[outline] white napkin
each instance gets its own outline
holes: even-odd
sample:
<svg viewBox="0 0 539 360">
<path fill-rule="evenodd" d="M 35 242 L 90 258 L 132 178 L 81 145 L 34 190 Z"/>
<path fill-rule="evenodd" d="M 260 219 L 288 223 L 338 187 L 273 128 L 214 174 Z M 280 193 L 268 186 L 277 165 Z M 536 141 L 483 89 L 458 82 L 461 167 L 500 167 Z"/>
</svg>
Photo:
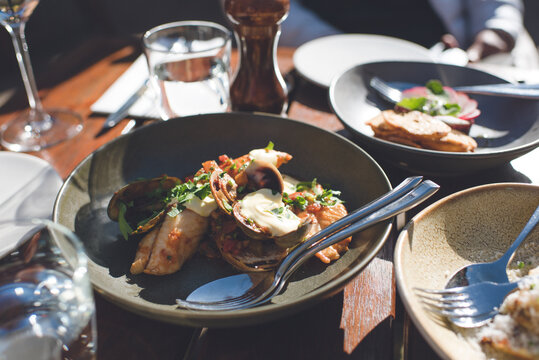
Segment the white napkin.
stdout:
<svg viewBox="0 0 539 360">
<path fill-rule="evenodd" d="M 51 219 L 55 199 L 62 184 L 62 179 L 50 164 L 39 158 L 28 154 L 0 151 L 0 258 L 11 251 L 28 238 L 28 233 L 35 228 L 35 224 L 29 223 L 22 223 L 15 225 L 7 222 L 16 220 L 21 221 L 27 219 Z"/>
<path fill-rule="evenodd" d="M 133 63 L 107 90 L 90 108 L 94 113 L 103 113 L 108 114 L 116 112 L 143 84 L 149 75 L 145 56 L 141 54 Z M 155 104 L 155 97 L 152 90 L 150 86 L 144 94 L 129 109 L 128 116 L 135 117 L 154 118 L 159 119 L 160 115 Z"/>
</svg>

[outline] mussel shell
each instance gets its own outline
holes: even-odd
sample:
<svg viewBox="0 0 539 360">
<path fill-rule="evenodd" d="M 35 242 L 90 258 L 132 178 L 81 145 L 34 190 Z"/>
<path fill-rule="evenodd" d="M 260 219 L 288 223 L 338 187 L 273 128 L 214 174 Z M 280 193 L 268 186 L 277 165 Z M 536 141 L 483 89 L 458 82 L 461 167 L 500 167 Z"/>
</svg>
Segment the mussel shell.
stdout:
<svg viewBox="0 0 539 360">
<path fill-rule="evenodd" d="M 139 234 L 141 234 L 147 232 L 162 222 L 166 214 L 166 210 L 161 210 L 158 214 L 153 217 L 147 222 L 143 225 L 137 227 L 132 233 L 132 235 Z"/>
<path fill-rule="evenodd" d="M 308 217 L 303 218 L 300 224 L 296 230 L 284 235 L 278 237 L 274 237 L 274 241 L 279 247 L 286 248 L 293 248 L 303 242 L 306 238 L 310 231 L 313 224 L 312 219 L 309 215 Z"/>
<path fill-rule="evenodd" d="M 302 219 L 297 229 L 281 236 L 275 236 L 266 228 L 261 227 L 255 222 L 248 221 L 241 213 L 241 204 L 239 202 L 234 205 L 233 212 L 233 216 L 240 230 L 248 237 L 255 240 L 268 241 L 274 241 L 280 248 L 291 248 L 296 246 L 300 243 L 303 242 L 309 233 L 312 225 L 312 218 L 308 216 Z"/>
<path fill-rule="evenodd" d="M 255 222 L 249 222 L 241 213 L 241 202 L 237 202 L 233 208 L 233 216 L 238 226 L 243 232 L 247 237 L 257 240 L 267 240 L 272 238 L 271 234 L 269 231 L 269 229 L 258 226 Z"/>
<path fill-rule="evenodd" d="M 119 202 L 127 203 L 138 200 L 141 204 L 135 207 L 139 209 L 140 211 L 145 210 L 149 211 L 154 210 L 159 210 L 165 206 L 157 201 L 151 201 L 145 198 L 148 194 L 153 192 L 160 188 L 167 192 L 182 181 L 175 177 L 162 176 L 148 180 L 144 180 L 136 181 L 126 185 L 117 191 L 115 193 L 108 204 L 107 213 L 110 219 L 114 221 L 118 221 L 119 211 Z"/>
<path fill-rule="evenodd" d="M 217 169 L 212 172 L 210 179 L 210 187 L 212 194 L 218 205 L 227 215 L 231 215 L 233 207 L 237 197 L 237 185 L 233 178 L 221 169 Z"/>
<path fill-rule="evenodd" d="M 244 171 L 248 179 L 248 186 L 253 189 L 257 189 L 268 188 L 277 192 L 282 193 L 284 188 L 284 182 L 281 174 L 276 166 L 268 162 L 260 160 L 252 160 Z"/>
<path fill-rule="evenodd" d="M 254 272 L 267 271 L 274 269 L 280 263 L 282 259 L 288 255 L 289 250 L 276 245 L 274 241 L 261 241 L 249 239 L 243 232 L 238 229 L 234 233 L 236 239 L 232 241 L 244 242 L 247 241 L 248 245 L 240 248 L 233 252 L 225 251 L 225 242 L 230 240 L 231 233 L 226 234 L 224 233 L 216 234 L 215 241 L 223 259 L 239 270 L 242 271 Z"/>
</svg>

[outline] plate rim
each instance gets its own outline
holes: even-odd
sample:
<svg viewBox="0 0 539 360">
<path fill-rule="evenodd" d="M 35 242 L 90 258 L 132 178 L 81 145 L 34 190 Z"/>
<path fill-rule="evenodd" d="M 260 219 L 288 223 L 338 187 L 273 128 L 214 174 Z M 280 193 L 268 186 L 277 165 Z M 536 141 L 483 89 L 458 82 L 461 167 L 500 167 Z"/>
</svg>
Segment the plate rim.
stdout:
<svg viewBox="0 0 539 360">
<path fill-rule="evenodd" d="M 302 305 L 307 307 L 332 295 L 339 290 L 355 276 L 359 274 L 376 256 L 385 244 L 393 227 L 391 220 L 385 220 L 386 225 L 379 241 L 373 249 L 371 256 L 366 257 L 349 270 L 345 275 L 326 283 L 295 301 L 282 304 L 271 304 L 253 308 L 234 311 L 235 323 L 225 321 L 231 318 L 231 311 L 203 311 L 178 309 L 179 316 L 170 316 L 170 309 L 148 308 L 142 304 L 137 304 L 124 297 L 115 294 L 95 284 L 90 276 L 92 287 L 100 294 L 112 302 L 140 315 L 161 321 L 189 326 L 206 326 L 219 327 L 242 326 L 250 324 L 253 314 L 261 313 L 263 316 L 268 310 L 270 315 L 275 313 L 275 320 L 292 312 Z M 389 191 L 393 187 L 382 167 L 362 148 L 350 140 L 339 134 L 301 121 L 267 113 L 229 112 L 227 113 L 214 113 L 193 115 L 150 124 L 134 132 L 122 135 L 104 144 L 85 157 L 72 171 L 68 176 L 59 191 L 55 201 L 52 216 L 54 222 L 59 222 L 59 204 L 62 196 L 73 179 L 87 162 L 91 160 L 95 153 L 103 151 L 125 137 L 130 137 L 133 133 L 143 131 L 150 128 L 164 126 L 170 121 L 182 121 L 200 117 L 206 117 L 241 116 L 272 117 L 287 122 L 291 122 L 298 126 L 303 126 L 327 133 L 338 138 L 362 153 L 377 168 Z M 270 309 L 278 306 L 277 312 Z"/>
<path fill-rule="evenodd" d="M 472 193 L 486 191 L 494 188 L 496 189 L 514 187 L 539 190 L 539 185 L 535 184 L 512 182 L 503 182 L 501 183 L 493 183 L 476 186 L 453 193 L 435 202 L 424 209 L 414 216 L 399 233 L 395 243 L 394 258 L 394 263 L 396 283 L 402 301 L 407 313 L 422 336 L 439 356 L 446 359 L 451 359 L 451 354 L 444 352 L 430 332 L 425 328 L 425 324 L 418 319 L 417 313 L 413 311 L 410 298 L 414 296 L 405 285 L 406 281 L 403 274 L 403 249 L 407 243 L 405 240 L 408 229 L 413 226 L 416 221 L 420 220 L 428 213 L 458 197 Z"/>
<path fill-rule="evenodd" d="M 300 59 L 309 48 L 317 45 L 317 43 L 337 38 L 357 39 L 359 41 L 366 39 L 385 41 L 396 43 L 413 48 L 419 52 L 424 51 L 426 56 L 425 61 L 429 58 L 435 63 L 434 57 L 430 54 L 428 49 L 418 44 L 408 40 L 390 36 L 377 34 L 359 33 L 343 33 L 341 34 L 337 34 L 320 37 L 309 41 L 301 45 L 294 51 L 293 58 L 294 67 L 300 76 L 313 84 L 314 84 L 323 88 L 327 89 L 331 86 L 331 81 L 328 83 L 320 81 L 313 77 L 303 70 L 305 67 L 301 65 L 302 63 Z M 339 75 L 335 74 L 334 79 Z M 353 68 L 356 65 L 352 65 Z"/>
</svg>

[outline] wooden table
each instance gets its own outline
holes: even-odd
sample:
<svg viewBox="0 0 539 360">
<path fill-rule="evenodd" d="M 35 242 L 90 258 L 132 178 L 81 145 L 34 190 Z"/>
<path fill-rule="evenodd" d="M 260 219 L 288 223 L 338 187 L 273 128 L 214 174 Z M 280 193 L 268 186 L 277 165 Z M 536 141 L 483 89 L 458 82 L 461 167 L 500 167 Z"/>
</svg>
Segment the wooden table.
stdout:
<svg viewBox="0 0 539 360">
<path fill-rule="evenodd" d="M 393 246 L 397 235 L 394 230 L 378 257 L 339 294 L 313 307 L 287 318 L 255 326 L 227 329 L 206 329 L 201 333 L 189 328 L 155 321 L 131 313 L 113 304 L 96 294 L 98 329 L 98 359 L 181 359 L 188 350 L 188 359 L 388 359 L 398 358 L 421 359 L 437 359 L 436 355 L 416 330 L 408 318 L 396 293 L 392 262 Z M 38 74 L 40 94 L 45 106 L 69 108 L 81 114 L 84 120 L 84 130 L 72 140 L 33 154 L 47 160 L 64 179 L 83 158 L 102 145 L 118 136 L 127 123 L 127 119 L 103 136 L 96 137 L 106 117 L 91 113 L 90 107 L 125 70 L 140 53 L 138 47 L 124 40 L 95 38 L 82 44 L 56 62 L 46 73 Z M 294 74 L 292 57 L 294 49 L 284 48 L 278 50 L 278 61 L 282 72 L 295 81 L 288 113 L 289 118 L 307 122 L 352 138 L 328 107 L 327 91 L 310 84 Z M 477 174 L 453 178 L 434 178 L 442 187 L 429 203 L 456 191 L 480 184 L 507 181 L 538 182 L 537 166 L 538 154 L 537 150 L 519 159 L 518 166 L 525 168 L 529 164 L 530 174 L 525 170 L 515 171 L 510 164 Z M 22 85 L 10 96 L 8 103 L 0 110 L 0 125 L 27 106 Z M 409 174 L 378 159 L 394 186 Z"/>
</svg>

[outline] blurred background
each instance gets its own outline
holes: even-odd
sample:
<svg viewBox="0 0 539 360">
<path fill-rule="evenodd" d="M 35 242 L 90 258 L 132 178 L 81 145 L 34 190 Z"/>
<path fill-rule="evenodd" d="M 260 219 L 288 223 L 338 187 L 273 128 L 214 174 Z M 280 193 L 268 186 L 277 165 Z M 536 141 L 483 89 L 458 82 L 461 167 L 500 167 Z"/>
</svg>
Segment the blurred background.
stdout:
<svg viewBox="0 0 539 360">
<path fill-rule="evenodd" d="M 115 37 L 137 45 L 143 32 L 157 25 L 169 22 L 183 20 L 204 20 L 213 21 L 231 28 L 222 10 L 221 0 L 151 0 L 41 0 L 41 1 L 28 23 L 26 33 L 32 61 L 40 90 L 47 87 L 45 70 L 54 64 L 57 59 L 68 54 L 73 54 L 81 43 L 93 39 L 99 47 L 99 37 Z M 16 87 L 23 87 L 11 40 L 6 30 L 2 28 L 0 32 L 0 75 L 2 80 L 0 84 L 0 108 L 8 101 L 11 95 L 4 90 Z M 537 46 L 539 42 L 539 23 L 536 18 L 539 13 L 539 0 L 524 0 L 525 12 L 524 24 Z M 90 61 L 92 54 L 79 54 L 76 56 L 87 56 Z M 390 28 L 386 33 L 393 35 Z"/>
</svg>

